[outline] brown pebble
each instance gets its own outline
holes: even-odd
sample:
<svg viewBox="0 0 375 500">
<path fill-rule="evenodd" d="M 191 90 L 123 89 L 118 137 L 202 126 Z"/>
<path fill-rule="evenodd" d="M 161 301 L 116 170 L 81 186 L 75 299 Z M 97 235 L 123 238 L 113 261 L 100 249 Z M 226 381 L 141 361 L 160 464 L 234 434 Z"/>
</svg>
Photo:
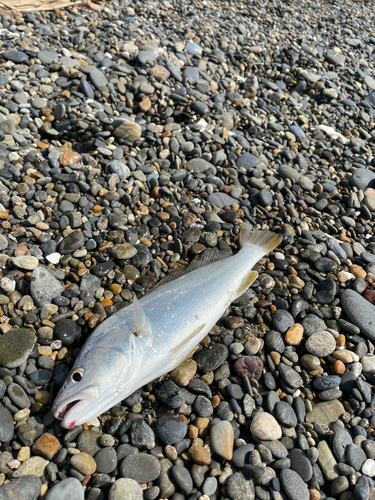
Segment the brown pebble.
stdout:
<svg viewBox="0 0 375 500">
<path fill-rule="evenodd" d="M 198 436 L 201 437 L 206 437 L 208 434 L 208 426 L 210 421 L 209 418 L 201 417 L 197 417 L 194 421 L 194 425 L 198 430 Z"/>
<path fill-rule="evenodd" d="M 345 372 L 345 365 L 341 360 L 337 360 L 334 364 L 334 370 L 336 374 L 341 375 Z"/>
<path fill-rule="evenodd" d="M 75 152 L 71 151 L 64 153 L 60 156 L 59 161 L 60 165 L 64 166 L 68 166 L 72 164 L 78 163 L 81 159 L 81 155 Z"/>
<path fill-rule="evenodd" d="M 198 437 L 198 428 L 193 425 L 189 425 L 188 428 L 187 437 L 190 439 L 194 439 Z"/>
<path fill-rule="evenodd" d="M 351 266 L 350 270 L 355 277 L 366 278 L 367 274 L 365 270 L 361 267 L 357 265 L 352 265 L 354 266 Z"/>
<path fill-rule="evenodd" d="M 237 328 L 242 328 L 244 325 L 244 319 L 241 317 L 234 316 L 230 316 L 226 318 L 225 317 L 224 324 L 227 328 L 231 330 L 235 330 Z"/>
<path fill-rule="evenodd" d="M 285 336 L 285 340 L 288 345 L 294 346 L 298 346 L 301 342 L 303 336 L 304 330 L 302 325 L 298 323 L 296 323 L 286 332 Z"/>
<path fill-rule="evenodd" d="M 192 446 L 189 450 L 189 455 L 195 463 L 199 464 L 200 465 L 209 465 L 211 462 L 211 456 L 208 450 L 201 446 L 195 445 L 196 446 Z"/>
<path fill-rule="evenodd" d="M 47 460 L 51 460 L 60 449 L 61 447 L 60 443 L 56 437 L 48 433 L 45 433 L 37 439 L 32 446 L 32 450 L 34 454 L 39 455 L 47 459 Z"/>
</svg>

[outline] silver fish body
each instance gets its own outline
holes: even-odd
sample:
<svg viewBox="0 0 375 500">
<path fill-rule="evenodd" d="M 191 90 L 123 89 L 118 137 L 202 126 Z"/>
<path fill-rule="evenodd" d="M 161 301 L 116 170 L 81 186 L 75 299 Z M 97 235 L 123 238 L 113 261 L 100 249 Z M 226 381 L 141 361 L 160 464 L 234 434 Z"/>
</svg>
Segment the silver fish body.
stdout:
<svg viewBox="0 0 375 500">
<path fill-rule="evenodd" d="M 280 240 L 277 236 L 265 231 L 257 231 L 242 236 L 243 246 L 237 254 L 202 267 L 156 288 L 139 300 L 135 299 L 132 304 L 116 313 L 100 324 L 86 342 L 75 362 L 73 369 L 60 390 L 52 409 L 55 417 L 61 419 L 63 428 L 72 428 L 88 421 L 114 406 L 141 387 L 173 369 L 186 359 L 219 319 L 234 300 L 246 291 L 257 275 L 252 269 L 259 259 L 276 246 Z"/>
</svg>

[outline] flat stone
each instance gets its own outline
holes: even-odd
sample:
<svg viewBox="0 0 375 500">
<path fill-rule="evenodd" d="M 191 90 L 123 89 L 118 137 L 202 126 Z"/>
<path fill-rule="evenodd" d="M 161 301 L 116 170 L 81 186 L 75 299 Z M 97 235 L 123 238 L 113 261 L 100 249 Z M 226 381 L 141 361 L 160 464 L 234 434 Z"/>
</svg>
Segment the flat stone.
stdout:
<svg viewBox="0 0 375 500">
<path fill-rule="evenodd" d="M 123 121 L 114 131 L 114 136 L 116 137 L 132 143 L 139 139 L 141 136 L 142 131 L 141 127 L 137 123 L 129 121 Z"/>
<path fill-rule="evenodd" d="M 254 485 L 252 480 L 248 480 L 245 475 L 241 472 L 237 472 L 230 476 L 226 484 L 226 490 L 228 495 L 231 500 L 255 500 L 255 490 Z"/>
<path fill-rule="evenodd" d="M 302 378 L 297 371 L 290 367 L 284 363 L 280 363 L 278 367 L 279 369 L 280 374 L 284 381 L 291 387 L 296 389 L 302 386 L 303 384 L 303 380 Z"/>
<path fill-rule="evenodd" d="M 334 337 L 330 333 L 323 331 L 323 332 L 312 334 L 307 340 L 305 344 L 306 350 L 311 354 L 318 357 L 325 357 L 334 352 L 336 348 L 336 343 Z"/>
<path fill-rule="evenodd" d="M 143 500 L 143 492 L 141 488 L 137 482 L 132 479 L 126 478 L 121 478 L 116 480 L 114 484 L 111 486 L 108 499 L 111 500 Z"/>
<path fill-rule="evenodd" d="M 10 369 L 18 367 L 27 360 L 34 347 L 36 340 L 34 333 L 26 328 L 21 328 L 17 329 L 12 329 L 5 333 L 0 338 L 0 365 Z"/>
<path fill-rule="evenodd" d="M 59 481 L 48 490 L 45 500 L 84 500 L 84 490 L 79 480 L 73 477 L 70 477 Z"/>
<path fill-rule="evenodd" d="M 255 356 L 242 356 L 235 362 L 234 367 L 235 372 L 241 377 L 245 375 L 250 378 L 253 378 L 258 381 L 262 373 L 263 367 L 263 362 L 259 357 Z"/>
<path fill-rule="evenodd" d="M 111 253 L 114 258 L 121 260 L 129 259 L 133 257 L 137 254 L 137 249 L 134 247 L 129 243 L 121 243 L 123 244 L 118 244 L 114 245 L 111 249 Z"/>
<path fill-rule="evenodd" d="M 0 403 L 0 441 L 8 443 L 13 439 L 14 433 L 13 417 L 9 410 Z"/>
<path fill-rule="evenodd" d="M 300 476 L 302 480 L 306 483 L 310 480 L 313 475 L 313 469 L 310 461 L 307 457 L 303 451 L 296 448 L 289 451 L 288 457 L 290 461 L 290 469 L 296 472 Z"/>
<path fill-rule="evenodd" d="M 35 303 L 39 308 L 46 304 L 51 303 L 54 298 L 60 295 L 64 289 L 59 280 L 58 280 L 49 272 L 47 268 L 41 267 L 37 267 L 33 272 L 31 276 L 30 283 L 30 293 Z"/>
<path fill-rule="evenodd" d="M 80 248 L 80 247 L 84 245 L 85 241 L 83 233 L 78 231 L 73 231 L 72 233 L 68 234 L 68 236 L 62 240 L 59 246 L 59 252 L 63 255 L 69 254 Z"/>
<path fill-rule="evenodd" d="M 169 377 L 172 381 L 176 383 L 178 386 L 183 387 L 187 386 L 196 373 L 197 365 L 196 361 L 192 359 L 188 359 L 176 368 L 170 372 Z"/>
<path fill-rule="evenodd" d="M 360 328 L 362 334 L 373 340 L 375 339 L 375 306 L 365 299 L 359 294 L 353 290 L 348 289 L 341 291 L 340 299 L 344 310 L 352 323 Z"/>
<path fill-rule="evenodd" d="M 132 479 L 141 484 L 153 481 L 159 476 L 161 469 L 159 461 L 156 457 L 143 453 L 136 455 L 130 455 L 124 458 L 120 465 L 119 470 L 122 477 Z"/>
<path fill-rule="evenodd" d="M 283 488 L 287 495 L 290 500 L 310 500 L 310 494 L 307 486 L 300 476 L 295 471 L 288 469 L 282 469 L 280 473 L 280 480 Z"/>
<path fill-rule="evenodd" d="M 13 265 L 20 269 L 28 271 L 36 269 L 39 263 L 39 262 L 38 258 L 33 256 L 23 255 L 24 256 L 15 257 L 13 260 Z"/>
<path fill-rule="evenodd" d="M 40 479 L 36 476 L 28 475 L 2 485 L 0 488 L 0 500 L 38 500 L 40 493 L 42 484 Z M 49 498 L 48 495 L 44 498 L 47 500 L 58 500 L 54 497 Z M 59 500 L 65 500 L 64 498 L 60 497 Z M 73 496 L 70 500 L 76 500 Z M 78 500 L 83 500 L 83 495 L 81 499 L 77 499 Z"/>
<path fill-rule="evenodd" d="M 185 436 L 187 432 L 187 426 L 185 422 L 177 417 L 169 413 L 167 413 L 160 416 L 156 424 L 156 431 L 159 437 L 164 444 L 168 445 L 172 445 L 182 440 Z"/>
<path fill-rule="evenodd" d="M 283 401 L 278 401 L 275 406 L 275 411 L 277 419 L 281 424 L 289 427 L 293 427 L 297 426 L 298 420 L 297 422 L 297 417 L 292 407 L 288 403 Z"/>
<path fill-rule="evenodd" d="M 339 400 L 335 399 L 335 400 L 324 402 L 319 403 L 314 405 L 311 411 L 307 413 L 306 417 L 306 421 L 309 423 L 317 422 L 322 425 L 331 423 L 339 419 L 340 416 L 345 413 L 345 408 Z"/>
<path fill-rule="evenodd" d="M 321 441 L 317 444 L 317 448 L 319 453 L 318 462 L 326 479 L 332 481 L 336 479 L 339 475 L 337 471 L 337 463 L 326 441 Z"/>
<path fill-rule="evenodd" d="M 16 478 L 31 475 L 39 477 L 43 477 L 45 469 L 49 462 L 41 457 L 36 456 L 28 459 L 19 466 L 18 469 L 13 472 L 12 477 Z"/>
<path fill-rule="evenodd" d="M 352 437 L 346 429 L 338 429 L 335 433 L 333 437 L 332 444 L 332 450 L 335 457 L 338 462 L 342 463 L 346 463 L 347 450 L 348 446 L 353 443 Z"/>
</svg>

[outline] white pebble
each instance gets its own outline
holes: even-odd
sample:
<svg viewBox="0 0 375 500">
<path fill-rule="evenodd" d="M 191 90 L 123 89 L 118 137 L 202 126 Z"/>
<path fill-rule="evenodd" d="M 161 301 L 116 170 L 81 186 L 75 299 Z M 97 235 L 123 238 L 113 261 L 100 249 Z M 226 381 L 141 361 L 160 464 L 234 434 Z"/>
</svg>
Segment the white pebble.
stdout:
<svg viewBox="0 0 375 500">
<path fill-rule="evenodd" d="M 276 252 L 275 254 L 275 258 L 279 260 L 285 260 L 285 256 L 284 254 L 280 252 Z"/>
<path fill-rule="evenodd" d="M 362 467 L 362 473 L 368 476 L 371 477 L 375 476 L 375 461 L 372 459 L 367 459 L 364 463 Z"/>
<path fill-rule="evenodd" d="M 60 260 L 61 256 L 61 254 L 57 252 L 53 252 L 55 253 L 52 253 L 47 256 L 46 255 L 46 260 L 53 264 L 58 264 Z"/>
</svg>

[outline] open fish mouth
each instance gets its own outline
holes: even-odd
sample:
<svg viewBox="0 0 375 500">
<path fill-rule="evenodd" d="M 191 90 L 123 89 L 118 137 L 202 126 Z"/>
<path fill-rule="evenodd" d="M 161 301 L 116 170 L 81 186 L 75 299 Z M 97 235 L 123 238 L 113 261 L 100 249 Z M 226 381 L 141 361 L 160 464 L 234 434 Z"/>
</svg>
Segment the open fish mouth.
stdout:
<svg viewBox="0 0 375 500">
<path fill-rule="evenodd" d="M 61 408 L 58 412 L 57 414 L 55 411 L 55 418 L 59 420 L 62 420 L 70 409 L 78 403 L 82 401 L 83 400 L 79 399 L 75 401 L 73 401 L 71 402 Z"/>
</svg>

